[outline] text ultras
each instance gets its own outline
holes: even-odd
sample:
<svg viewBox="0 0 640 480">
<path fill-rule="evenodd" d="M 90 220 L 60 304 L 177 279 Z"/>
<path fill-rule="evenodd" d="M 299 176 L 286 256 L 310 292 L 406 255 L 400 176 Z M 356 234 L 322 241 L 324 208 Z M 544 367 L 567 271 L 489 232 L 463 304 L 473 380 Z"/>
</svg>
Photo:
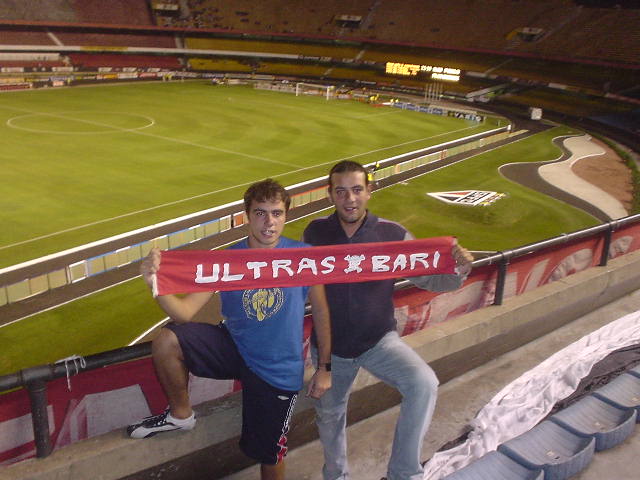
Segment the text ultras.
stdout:
<svg viewBox="0 0 640 480">
<path fill-rule="evenodd" d="M 417 269 L 428 270 L 423 273 L 427 275 L 429 269 L 438 267 L 440 253 L 436 250 L 429 261 L 429 253 L 398 254 L 394 259 L 387 255 L 373 255 L 368 258 L 364 255 L 346 255 L 343 262 L 332 256 L 325 257 L 320 260 L 303 257 L 298 260 L 284 259 L 275 259 L 269 262 L 261 261 L 249 261 L 244 263 L 244 268 L 240 265 L 235 266 L 236 270 L 234 273 L 231 263 L 213 263 L 209 265 L 197 264 L 195 278 L 195 282 L 199 284 L 222 282 L 231 282 L 243 280 L 247 274 L 258 280 L 264 275 L 274 279 L 284 276 L 293 277 L 297 275 L 311 274 L 315 276 L 330 275 L 338 268 L 343 270 L 345 274 L 358 274 L 364 272 L 394 272 L 407 273 Z"/>
</svg>

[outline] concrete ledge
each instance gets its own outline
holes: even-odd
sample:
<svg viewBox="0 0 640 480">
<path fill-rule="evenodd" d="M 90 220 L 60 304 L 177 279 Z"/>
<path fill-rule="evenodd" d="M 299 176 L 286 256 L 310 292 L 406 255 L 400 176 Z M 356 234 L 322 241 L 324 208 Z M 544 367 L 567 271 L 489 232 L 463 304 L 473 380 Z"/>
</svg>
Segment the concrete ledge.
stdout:
<svg viewBox="0 0 640 480">
<path fill-rule="evenodd" d="M 433 366 L 442 383 L 561 326 L 640 287 L 640 251 L 612 260 L 607 267 L 596 267 L 507 300 L 500 306 L 488 307 L 403 338 Z M 241 454 L 237 447 L 241 424 L 240 395 L 236 394 L 197 407 L 198 425 L 193 432 L 164 434 L 147 440 L 130 440 L 121 430 L 77 443 L 61 449 L 44 459 L 28 460 L 0 469 L 0 479 L 25 479 L 84 480 L 88 478 L 104 480 L 119 479 L 143 479 L 220 478 L 253 463 Z M 363 373 L 356 379 L 349 409 L 350 423 L 380 412 L 399 402 L 399 395 L 370 375 Z M 312 403 L 301 395 L 292 422 L 290 441 L 291 449 L 317 438 Z"/>
</svg>

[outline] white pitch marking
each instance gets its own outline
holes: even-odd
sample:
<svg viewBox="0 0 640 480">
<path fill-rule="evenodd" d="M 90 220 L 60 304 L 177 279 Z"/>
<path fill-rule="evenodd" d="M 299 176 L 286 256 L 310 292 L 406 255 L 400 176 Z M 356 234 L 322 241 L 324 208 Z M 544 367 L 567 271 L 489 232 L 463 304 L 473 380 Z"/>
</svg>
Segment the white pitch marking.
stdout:
<svg viewBox="0 0 640 480">
<path fill-rule="evenodd" d="M 57 114 L 50 113 L 29 111 L 29 110 L 10 107 L 0 105 L 0 107 L 28 113 L 29 114 L 38 114 L 67 120 L 71 120 L 79 122 L 106 128 L 111 128 L 117 132 L 124 132 L 146 136 L 172 142 L 179 143 L 191 146 L 245 157 L 295 168 L 300 166 L 267 158 L 219 148 L 178 139 L 136 130 L 123 129 L 99 122 L 88 120 L 84 120 Z"/>
<path fill-rule="evenodd" d="M 14 125 L 14 120 L 32 116 L 47 115 L 39 113 L 30 113 L 9 118 L 6 122 L 7 126 L 19 130 L 35 133 L 61 134 L 66 135 L 87 135 L 111 133 L 115 131 L 121 131 L 130 132 L 147 128 L 155 125 L 155 120 L 152 118 L 144 115 L 134 114 L 123 112 L 101 112 L 134 117 L 139 117 L 148 121 L 148 124 L 140 127 L 128 128 L 122 128 L 111 126 L 105 127 L 107 130 L 88 132 L 71 132 L 37 129 L 33 129 L 22 127 L 18 125 Z M 71 120 L 81 123 L 88 123 L 91 121 L 84 121 L 80 119 L 71 117 Z M 82 113 L 82 111 L 76 112 L 61 112 L 64 113 Z"/>
</svg>

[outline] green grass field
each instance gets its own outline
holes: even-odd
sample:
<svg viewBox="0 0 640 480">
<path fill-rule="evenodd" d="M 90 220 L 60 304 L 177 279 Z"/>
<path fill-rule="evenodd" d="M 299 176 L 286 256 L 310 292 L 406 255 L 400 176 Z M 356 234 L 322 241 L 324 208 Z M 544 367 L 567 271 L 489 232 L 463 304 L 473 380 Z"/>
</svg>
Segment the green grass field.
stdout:
<svg viewBox="0 0 640 480">
<path fill-rule="evenodd" d="M 0 182 L 3 186 L 3 227 L 0 231 L 0 268 L 172 218 L 240 199 L 246 185 L 269 176 L 289 185 L 326 174 L 328 166 L 345 157 L 366 163 L 493 128 L 457 119 L 371 106 L 353 101 L 328 101 L 319 97 L 304 97 L 243 87 L 213 86 L 201 81 L 180 83 L 151 83 L 3 93 L 0 108 L 0 135 L 3 141 L 0 153 Z"/>
<path fill-rule="evenodd" d="M 418 237 L 456 234 L 462 244 L 473 250 L 504 249 L 529 243 L 562 233 L 578 230 L 598 223 L 594 218 L 574 208 L 504 179 L 496 173 L 496 168 L 515 159 L 522 161 L 534 161 L 557 158 L 559 150 L 551 144 L 552 137 L 571 132 L 563 127 L 549 131 L 467 160 L 454 166 L 419 177 L 405 184 L 399 184 L 375 193 L 370 204 L 372 210 L 384 217 L 401 221 Z M 51 362 L 75 354 L 87 355 L 126 345 L 165 317 L 152 299 L 146 286 L 137 278 L 101 292 L 7 326 L 0 328 L 0 344 L 5 346 L 0 362 L 0 374 L 9 373 L 28 366 Z M 427 192 L 455 189 L 454 188 L 492 189 L 508 195 L 489 207 L 470 207 L 447 205 L 427 196 Z M 286 225 L 285 235 L 295 238 L 299 238 L 310 217 Z M 327 215 L 329 209 L 316 215 Z"/>
<path fill-rule="evenodd" d="M 36 100 L 41 96 L 52 103 L 46 108 L 53 110 L 56 101 L 72 103 L 74 94 L 84 99 L 122 97 L 139 108 L 138 101 L 154 108 L 153 99 L 138 100 L 148 93 L 161 97 L 156 103 L 188 97 L 202 117 L 197 122 L 181 115 L 181 120 L 189 125 L 178 138 L 167 125 L 159 135 L 173 140 L 145 137 L 129 132 L 116 132 L 90 140 L 76 133 L 74 139 L 55 137 L 71 152 L 71 144 L 83 138 L 87 143 L 67 161 L 75 166 L 69 169 L 63 159 L 57 167 L 44 159 L 37 160 L 48 168 L 48 175 L 29 171 L 21 161 L 16 169 L 24 173 L 18 176 L 9 162 L 3 172 L 25 188 L 32 176 L 45 183 L 47 175 L 59 178 L 39 194 L 33 186 L 28 200 L 40 206 L 22 205 L 32 221 L 13 214 L 14 232 L 2 231 L 3 245 L 29 238 L 68 228 L 147 208 L 152 210 L 49 237 L 44 241 L 1 250 L 34 252 L 36 243 L 42 253 L 58 245 L 72 245 L 240 198 L 246 183 L 271 175 L 288 184 L 326 174 L 329 165 L 338 159 L 351 156 L 365 163 L 479 130 L 463 122 L 420 114 L 381 109 L 350 102 L 335 102 L 238 88 L 214 87 L 198 83 L 141 85 L 31 92 L 35 98 L 8 95 L 14 108 L 45 110 Z M 471 250 L 496 250 L 510 248 L 597 224 L 595 219 L 581 211 L 500 177 L 497 168 L 504 163 L 554 160 L 561 153 L 550 141 L 557 136 L 576 132 L 558 127 L 373 194 L 370 206 L 379 215 L 404 223 L 417 237 L 455 235 Z M 124 346 L 165 317 L 139 278 L 0 328 L 0 345 L 4 346 L 0 362 L 0 375 L 77 354 L 86 355 Z M 428 196 L 428 192 L 473 188 L 507 193 L 507 197 L 485 208 L 447 205 Z M 206 116 L 218 104 L 231 105 L 232 113 L 222 113 L 230 123 L 238 122 L 235 134 L 244 139 L 236 142 L 230 132 L 206 134 L 207 127 L 219 121 Z M 268 112 L 263 112 L 263 127 L 245 120 L 256 103 L 268 104 L 268 109 L 279 113 L 280 129 L 289 124 L 290 132 L 279 132 L 270 125 Z M 284 234 L 297 239 L 308 222 L 309 218 L 288 224 Z M 17 147 L 16 136 L 26 135 L 36 143 L 41 135 L 18 133 L 5 125 Z M 76 185 L 92 169 L 100 170 L 91 176 L 94 192 L 87 185 Z M 205 193 L 201 198 L 164 207 L 158 205 Z M 288 166 L 246 156 L 255 155 L 292 164 Z M 224 144 L 226 150 L 243 151 L 242 155 L 211 150 Z M 167 111 L 165 120 L 177 130 L 180 126 Z M 108 161 L 107 149 L 114 149 L 116 138 L 119 154 L 111 152 L 112 162 Z M 66 211 L 74 220 L 49 216 Z M 98 120 L 79 123 L 86 129 Z M 93 199 L 89 202 L 81 200 L 81 192 Z M 106 155 L 97 163 L 95 153 Z M 239 114 L 234 104 L 244 104 Z M 58 188 L 58 181 L 65 182 L 65 189 Z M 68 104 L 59 111 L 74 110 Z M 76 180 L 67 182 L 64 172 Z M 0 114 L 8 115 L 6 109 L 0 106 Z M 307 118 L 312 127 L 301 126 Z M 35 214 L 39 207 L 47 213 Z M 60 201 L 51 205 L 53 196 Z M 4 150 L 0 155 L 8 163 Z M 29 233 L 29 227 L 39 230 Z"/>
</svg>

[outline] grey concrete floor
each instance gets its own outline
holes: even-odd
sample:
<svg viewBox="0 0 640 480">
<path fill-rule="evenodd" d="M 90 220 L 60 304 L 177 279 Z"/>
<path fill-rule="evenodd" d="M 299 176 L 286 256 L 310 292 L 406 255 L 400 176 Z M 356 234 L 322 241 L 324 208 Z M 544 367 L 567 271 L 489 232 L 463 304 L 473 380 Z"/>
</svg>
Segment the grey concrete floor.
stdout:
<svg viewBox="0 0 640 480">
<path fill-rule="evenodd" d="M 423 447 L 423 459 L 428 459 L 443 445 L 459 436 L 476 413 L 481 408 L 503 387 L 559 350 L 606 324 L 629 313 L 640 310 L 640 289 L 553 332 L 448 382 L 440 387 L 437 408 Z M 352 480 L 378 480 L 385 475 L 387 461 L 399 407 L 394 407 L 375 416 L 355 424 L 348 428 L 349 456 Z M 586 470 L 572 478 L 582 480 L 640 480 L 640 425 L 631 437 L 622 444 L 612 449 L 596 453 Z M 315 441 L 289 452 L 286 462 L 287 480 L 321 480 L 322 450 L 319 441 Z M 228 480 L 246 480 L 259 478 L 259 469 L 255 466 L 227 477 Z"/>
</svg>

